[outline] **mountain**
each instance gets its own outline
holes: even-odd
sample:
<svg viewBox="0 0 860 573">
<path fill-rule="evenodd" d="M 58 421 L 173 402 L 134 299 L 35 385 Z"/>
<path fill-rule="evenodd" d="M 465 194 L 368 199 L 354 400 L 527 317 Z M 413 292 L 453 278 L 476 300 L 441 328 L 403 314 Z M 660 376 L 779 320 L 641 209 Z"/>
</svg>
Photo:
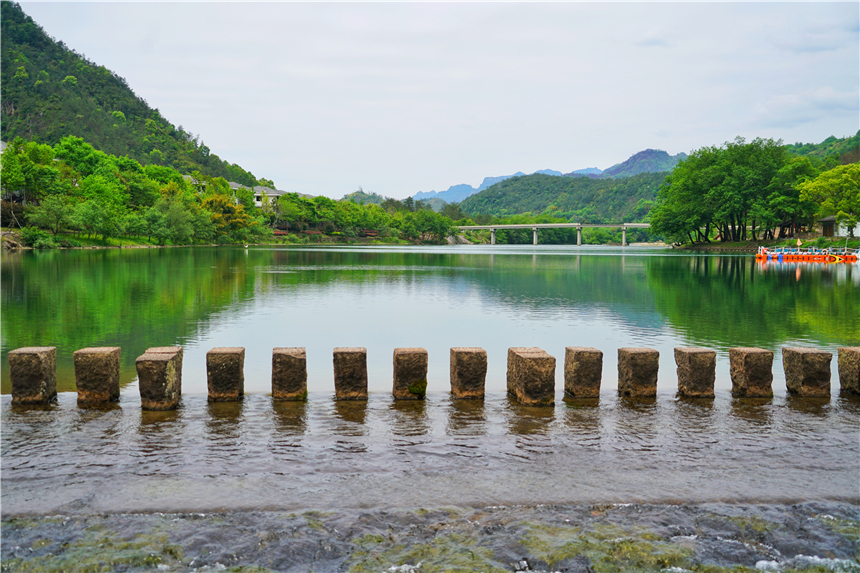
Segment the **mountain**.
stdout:
<svg viewBox="0 0 860 573">
<path fill-rule="evenodd" d="M 19 136 L 27 140 L 56 145 L 64 136 L 79 136 L 99 150 L 114 155 L 131 157 L 144 165 L 155 164 L 173 167 L 185 175 L 198 170 L 205 175 L 220 177 L 251 187 L 258 185 L 274 186 L 273 181 L 257 178 L 251 173 L 218 157 L 200 139 L 180 126 L 176 127 L 134 93 L 125 80 L 116 73 L 91 61 L 50 37 L 15 3 L 3 0 L 0 4 L 0 113 L 0 135 L 7 143 Z"/>
<path fill-rule="evenodd" d="M 630 177 L 604 178 L 578 177 L 561 177 L 538 174 L 509 178 L 464 200 L 459 207 L 466 213 L 472 215 L 484 214 L 500 216 L 528 213 L 535 215 L 552 215 L 583 223 L 639 222 L 648 215 L 658 190 L 668 173 L 655 173 L 643 173 Z"/>
<path fill-rule="evenodd" d="M 574 171 L 563 175 L 568 176 L 598 176 L 602 174 L 604 170 L 594 167 L 587 168 Z"/>
<path fill-rule="evenodd" d="M 794 155 L 811 157 L 822 159 L 832 155 L 839 155 L 841 163 L 854 163 L 860 161 L 860 130 L 853 137 L 837 138 L 832 135 L 819 144 L 808 144 L 798 143 L 786 145 L 788 152 Z"/>
<path fill-rule="evenodd" d="M 430 201 L 436 199 L 449 203 L 460 202 L 470 196 L 496 183 L 512 177 L 524 175 L 522 172 L 518 172 L 513 175 L 490 177 L 486 177 L 477 189 L 467 184 L 460 184 L 449 187 L 447 190 L 439 192 L 435 191 L 425 192 L 419 192 L 414 195 L 412 199 L 428 201 L 432 205 L 439 205 L 440 209 L 442 204 L 438 201 Z"/>
<path fill-rule="evenodd" d="M 615 165 L 603 171 L 602 177 L 627 177 L 643 173 L 648 173 L 667 172 L 671 171 L 679 161 L 687 157 L 686 153 L 680 153 L 674 156 L 670 156 L 666 151 L 660 150 L 647 149 L 635 154 L 625 161 Z"/>
</svg>

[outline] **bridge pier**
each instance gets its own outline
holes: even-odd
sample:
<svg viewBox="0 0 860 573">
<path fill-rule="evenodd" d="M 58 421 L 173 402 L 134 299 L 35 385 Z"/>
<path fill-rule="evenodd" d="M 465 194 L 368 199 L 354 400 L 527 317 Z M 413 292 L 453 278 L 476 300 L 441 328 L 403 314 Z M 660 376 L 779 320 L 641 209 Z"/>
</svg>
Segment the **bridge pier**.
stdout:
<svg viewBox="0 0 860 573">
<path fill-rule="evenodd" d="M 533 229 L 533 245 L 538 245 L 538 231 L 536 227 L 534 228 Z"/>
<path fill-rule="evenodd" d="M 622 226 L 622 246 L 627 246 L 626 235 L 626 227 Z"/>
<path fill-rule="evenodd" d="M 582 228 L 580 227 L 578 228 L 577 229 L 577 246 L 581 246 L 582 242 Z"/>
<path fill-rule="evenodd" d="M 495 245 L 496 243 L 496 229 L 491 229 L 491 245 Z"/>
</svg>

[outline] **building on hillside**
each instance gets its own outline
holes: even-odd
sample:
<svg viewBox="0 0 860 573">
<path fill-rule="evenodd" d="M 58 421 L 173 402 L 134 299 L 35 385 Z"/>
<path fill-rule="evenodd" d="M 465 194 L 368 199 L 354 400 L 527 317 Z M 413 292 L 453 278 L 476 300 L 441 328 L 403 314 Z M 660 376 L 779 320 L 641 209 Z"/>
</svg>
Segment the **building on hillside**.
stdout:
<svg viewBox="0 0 860 573">
<path fill-rule="evenodd" d="M 837 225 L 835 216 L 830 216 L 818 220 L 822 230 L 822 236 L 827 237 L 835 237 L 833 236 L 845 237 L 851 234 L 855 237 L 860 237 L 860 224 L 855 226 L 852 233 L 850 233 L 851 229 L 844 223 Z"/>
</svg>

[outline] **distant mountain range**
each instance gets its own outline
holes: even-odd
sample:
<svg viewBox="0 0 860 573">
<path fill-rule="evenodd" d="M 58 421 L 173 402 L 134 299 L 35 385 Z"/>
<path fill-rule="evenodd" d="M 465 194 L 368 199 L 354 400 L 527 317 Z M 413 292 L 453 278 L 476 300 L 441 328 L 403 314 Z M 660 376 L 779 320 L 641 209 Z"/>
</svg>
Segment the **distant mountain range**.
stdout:
<svg viewBox="0 0 860 573">
<path fill-rule="evenodd" d="M 533 173 L 538 174 L 563 177 L 580 177 L 603 178 L 627 177 L 643 173 L 654 173 L 671 171 L 680 160 L 688 157 L 684 152 L 673 156 L 662 150 L 647 149 L 635 154 L 625 161 L 604 170 L 595 167 L 591 167 L 566 173 L 549 169 L 540 170 Z M 482 183 L 476 188 L 466 184 L 453 185 L 444 191 L 419 192 L 413 195 L 413 199 L 427 201 L 435 206 L 443 201 L 448 203 L 459 202 L 495 184 L 508 179 L 525 175 L 522 171 L 511 175 L 491 177 L 485 177 Z"/>
</svg>

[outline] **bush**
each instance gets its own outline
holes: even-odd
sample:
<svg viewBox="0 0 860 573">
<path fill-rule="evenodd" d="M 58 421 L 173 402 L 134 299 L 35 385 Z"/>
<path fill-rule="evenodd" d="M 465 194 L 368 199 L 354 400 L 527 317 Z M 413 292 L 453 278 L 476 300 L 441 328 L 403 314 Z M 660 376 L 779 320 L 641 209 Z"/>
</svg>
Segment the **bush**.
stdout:
<svg viewBox="0 0 860 573">
<path fill-rule="evenodd" d="M 76 239 L 72 238 L 64 238 L 59 240 L 59 246 L 65 248 L 78 247 L 82 246 L 81 242 Z"/>
<path fill-rule="evenodd" d="M 41 229 L 34 227 L 26 227 L 21 230 L 21 238 L 23 243 L 28 246 L 39 249 L 46 249 L 57 248 L 57 244 L 52 235 Z"/>
</svg>

